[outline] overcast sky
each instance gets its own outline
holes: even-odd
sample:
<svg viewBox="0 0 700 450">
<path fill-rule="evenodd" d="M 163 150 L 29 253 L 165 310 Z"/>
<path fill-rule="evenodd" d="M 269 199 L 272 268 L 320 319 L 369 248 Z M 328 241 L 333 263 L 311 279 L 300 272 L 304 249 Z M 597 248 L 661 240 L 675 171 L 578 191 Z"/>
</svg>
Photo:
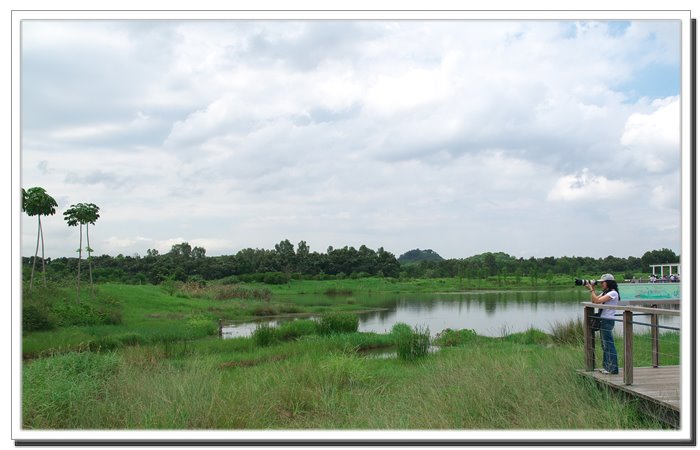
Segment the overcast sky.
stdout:
<svg viewBox="0 0 700 450">
<path fill-rule="evenodd" d="M 283 239 L 308 242 L 312 251 L 325 252 L 328 246 L 383 247 L 397 256 L 413 248 L 432 249 L 448 259 L 500 251 L 516 256 L 641 256 L 645 251 L 666 247 L 680 253 L 680 22 L 670 21 L 600 22 L 518 21 L 207 21 L 24 21 L 22 25 L 21 105 L 22 109 L 21 186 L 43 186 L 59 203 L 57 214 L 43 220 L 47 257 L 73 256 L 78 245 L 78 229 L 67 226 L 61 214 L 72 204 L 91 201 L 100 207 L 101 216 L 89 235 L 96 254 L 144 255 L 149 247 L 165 252 L 181 241 L 206 248 L 208 255 L 233 254 L 244 248 L 270 248 Z M 22 217 L 22 255 L 35 254 L 36 218 Z"/>
</svg>

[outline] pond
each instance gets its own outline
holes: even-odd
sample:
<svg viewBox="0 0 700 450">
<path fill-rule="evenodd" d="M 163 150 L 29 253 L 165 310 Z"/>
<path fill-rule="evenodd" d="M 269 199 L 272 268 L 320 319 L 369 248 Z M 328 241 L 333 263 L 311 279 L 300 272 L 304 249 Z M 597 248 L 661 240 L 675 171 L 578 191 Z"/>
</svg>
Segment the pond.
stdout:
<svg viewBox="0 0 700 450">
<path fill-rule="evenodd" d="M 481 335 L 495 337 L 525 331 L 530 328 L 536 328 L 550 334 L 555 325 L 583 318 L 583 306 L 579 303 L 590 300 L 588 293 L 582 289 L 569 289 L 557 291 L 476 291 L 454 293 L 358 295 L 346 297 L 308 296 L 290 296 L 289 301 L 307 304 L 330 304 L 340 302 L 353 304 L 360 309 L 375 309 L 371 311 L 359 313 L 359 331 L 383 333 L 389 332 L 394 324 L 401 322 L 414 327 L 428 328 L 433 336 L 446 328 L 459 329 L 472 329 Z M 260 322 L 224 326 L 223 331 L 224 338 L 249 336 Z M 659 325 L 679 327 L 679 317 L 660 316 Z M 635 333 L 648 332 L 648 327 L 635 325 Z M 649 323 L 649 316 L 635 316 L 635 321 Z M 264 321 L 273 326 L 287 319 L 280 319 L 273 321 Z M 617 324 L 615 333 L 622 334 L 622 324 Z"/>
</svg>

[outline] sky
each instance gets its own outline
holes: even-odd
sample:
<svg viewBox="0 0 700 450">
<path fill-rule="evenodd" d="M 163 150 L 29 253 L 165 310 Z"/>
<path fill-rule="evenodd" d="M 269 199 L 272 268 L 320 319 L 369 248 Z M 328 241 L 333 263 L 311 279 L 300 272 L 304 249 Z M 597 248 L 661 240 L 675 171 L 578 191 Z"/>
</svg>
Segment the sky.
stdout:
<svg viewBox="0 0 700 450">
<path fill-rule="evenodd" d="M 96 203 L 101 216 L 89 234 L 95 254 L 145 255 L 148 248 L 166 252 L 181 241 L 205 248 L 209 256 L 233 254 L 244 248 L 272 248 L 283 239 L 307 242 L 312 251 L 325 252 L 328 246 L 382 247 L 398 256 L 414 248 L 431 249 L 446 258 L 462 258 L 485 252 L 504 252 L 517 257 L 572 256 L 641 256 L 648 250 L 668 248 L 681 253 L 680 23 L 676 21 L 207 21 L 31 21 L 21 22 L 21 187 L 41 186 L 59 202 L 56 215 L 42 219 L 47 257 L 74 256 L 79 244 L 78 228 L 68 227 L 61 214 L 74 203 Z M 30 257 L 36 249 L 37 219 L 21 216 L 21 254 Z"/>
</svg>

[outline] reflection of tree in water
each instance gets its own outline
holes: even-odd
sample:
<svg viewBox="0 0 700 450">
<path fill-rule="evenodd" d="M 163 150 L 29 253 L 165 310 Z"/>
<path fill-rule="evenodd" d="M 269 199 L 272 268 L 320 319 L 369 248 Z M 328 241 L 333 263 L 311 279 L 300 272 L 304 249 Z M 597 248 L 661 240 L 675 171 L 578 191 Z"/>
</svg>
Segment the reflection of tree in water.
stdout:
<svg viewBox="0 0 700 450">
<path fill-rule="evenodd" d="M 396 294 L 389 298 L 394 302 L 388 305 L 385 297 L 381 303 L 390 310 L 372 312 L 360 315 L 362 326 L 389 330 L 396 321 L 401 321 L 411 325 L 422 324 L 439 328 L 444 326 L 457 327 L 455 319 L 465 323 L 466 327 L 486 329 L 485 333 L 489 334 L 488 328 L 492 322 L 496 328 L 502 323 L 511 324 L 531 320 L 535 323 L 542 322 L 542 317 L 549 317 L 553 313 L 565 321 L 568 313 L 572 319 L 579 316 L 578 302 L 588 300 L 585 289 L 551 290 L 542 289 L 534 291 L 477 291 L 454 293 L 436 293 Z M 540 324 L 542 330 L 548 326 Z"/>
<path fill-rule="evenodd" d="M 360 323 L 365 324 L 363 323 L 371 322 L 378 319 L 379 322 L 385 322 L 390 320 L 394 318 L 397 314 L 395 309 L 391 310 L 383 310 L 361 313 L 359 316 Z"/>
</svg>

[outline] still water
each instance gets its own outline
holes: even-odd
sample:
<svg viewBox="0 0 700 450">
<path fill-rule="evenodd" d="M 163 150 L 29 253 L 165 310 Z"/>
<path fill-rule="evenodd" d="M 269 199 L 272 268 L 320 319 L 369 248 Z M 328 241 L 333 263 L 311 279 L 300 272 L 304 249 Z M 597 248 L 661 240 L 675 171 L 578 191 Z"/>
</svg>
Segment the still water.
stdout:
<svg viewBox="0 0 700 450">
<path fill-rule="evenodd" d="M 525 331 L 531 327 L 550 333 L 556 324 L 563 324 L 583 317 L 583 307 L 580 303 L 589 300 L 589 296 L 584 289 L 569 289 L 558 291 L 476 291 L 457 293 L 373 295 L 345 297 L 309 296 L 302 297 L 290 297 L 290 301 L 296 301 L 309 304 L 351 303 L 359 309 L 377 309 L 373 311 L 359 313 L 359 331 L 386 333 L 397 323 L 405 323 L 413 327 L 428 328 L 433 336 L 446 328 L 459 329 L 472 329 L 481 335 L 495 337 Z M 256 328 L 259 322 L 231 325 L 223 328 L 224 337 L 234 337 L 249 336 Z M 679 318 L 660 316 L 660 325 L 679 327 Z M 649 316 L 636 316 L 635 321 L 649 323 Z M 648 332 L 648 327 L 635 325 L 635 332 Z M 616 332 L 622 334 L 622 325 L 617 323 Z M 280 321 L 264 321 L 276 326 Z"/>
</svg>

